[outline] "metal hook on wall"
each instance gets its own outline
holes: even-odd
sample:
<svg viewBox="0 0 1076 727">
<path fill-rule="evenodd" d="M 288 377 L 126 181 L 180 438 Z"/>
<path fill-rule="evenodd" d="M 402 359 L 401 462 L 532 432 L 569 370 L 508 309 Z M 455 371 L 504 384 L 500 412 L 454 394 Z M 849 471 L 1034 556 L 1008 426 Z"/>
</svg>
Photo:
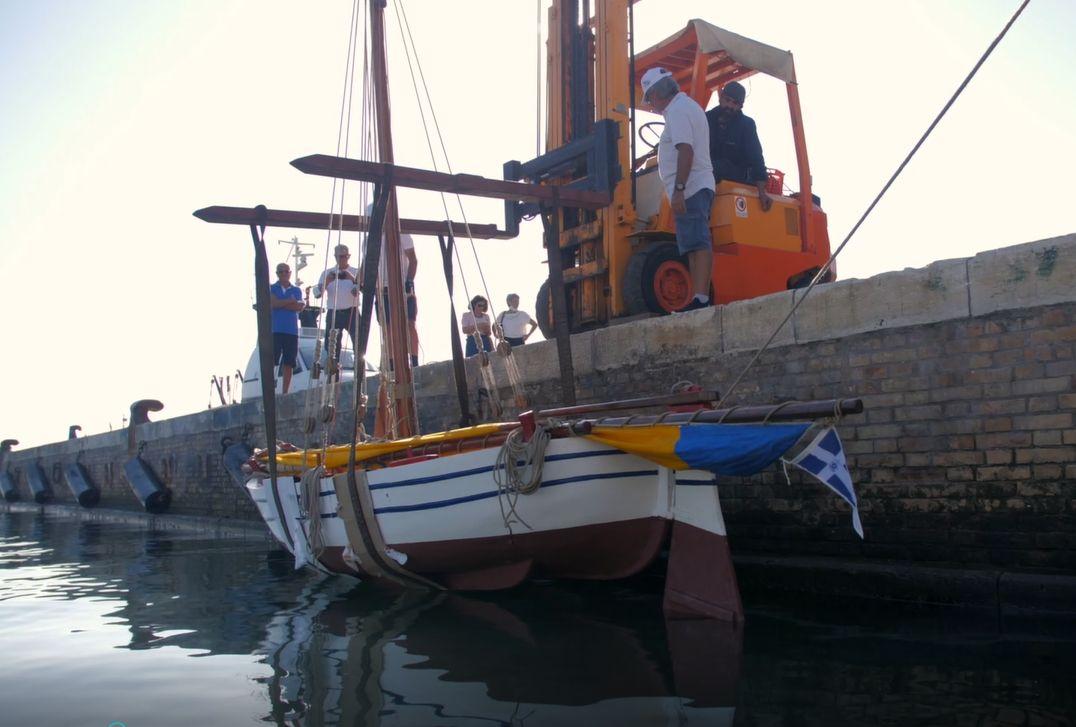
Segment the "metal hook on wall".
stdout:
<svg viewBox="0 0 1076 727">
<path fill-rule="evenodd" d="M 149 423 L 148 412 L 161 410 L 165 407 L 159 400 L 143 399 L 130 404 L 130 421 L 128 425 L 128 454 L 132 456 L 124 465 L 124 472 L 132 490 L 147 511 L 156 514 L 163 513 L 169 508 L 173 492 L 165 486 L 149 464 L 141 456 L 148 442 L 137 443 L 136 427 L 141 424 Z"/>
</svg>

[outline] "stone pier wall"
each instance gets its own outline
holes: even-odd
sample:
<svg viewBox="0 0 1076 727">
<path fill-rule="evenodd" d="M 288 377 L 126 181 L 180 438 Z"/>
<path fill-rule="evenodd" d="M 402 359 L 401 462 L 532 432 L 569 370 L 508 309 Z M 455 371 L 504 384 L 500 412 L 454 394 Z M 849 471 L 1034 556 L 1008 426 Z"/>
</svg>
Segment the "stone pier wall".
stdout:
<svg viewBox="0 0 1076 727">
<path fill-rule="evenodd" d="M 744 554 L 839 556 L 883 562 L 1076 572 L 1076 234 L 934 263 L 927 267 L 823 285 L 811 294 L 735 393 L 734 405 L 861 395 L 868 410 L 838 423 L 858 489 L 867 540 L 860 541 L 851 530 L 848 508 L 820 485 L 793 474 L 790 486 L 778 467 L 755 477 L 725 481 L 722 497 L 734 552 Z M 693 313 L 636 321 L 572 336 L 573 358 L 580 402 L 664 393 L 683 379 L 724 392 L 803 292 L 791 291 Z M 228 478 L 220 459 L 222 437 L 264 445 L 259 401 L 138 426 L 144 457 L 175 492 L 172 513 L 248 519 L 257 517 L 245 494 Z M 7 464 L 27 499 L 26 466 L 41 463 L 59 500 L 70 500 L 58 466 L 79 457 L 103 491 L 105 507 L 138 508 L 123 478 L 122 464 L 128 457 L 124 431 L 12 452 Z M 449 362 L 421 366 L 415 373 L 424 432 L 455 426 L 459 417 Z M 516 355 L 532 405 L 549 406 L 560 400 L 555 343 L 524 346 Z M 304 444 L 299 428 L 306 396 L 301 392 L 280 400 L 280 437 Z M 345 387 L 332 441 L 346 440 L 350 387 Z M 504 399 L 511 400 L 504 371 L 497 369 Z"/>
</svg>

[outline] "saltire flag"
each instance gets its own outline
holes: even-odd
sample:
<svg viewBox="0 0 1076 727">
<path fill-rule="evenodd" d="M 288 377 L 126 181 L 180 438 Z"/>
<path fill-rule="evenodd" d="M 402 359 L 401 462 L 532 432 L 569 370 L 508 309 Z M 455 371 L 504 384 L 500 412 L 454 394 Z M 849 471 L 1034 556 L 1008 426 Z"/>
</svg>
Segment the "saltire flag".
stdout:
<svg viewBox="0 0 1076 727">
<path fill-rule="evenodd" d="M 858 502 L 851 476 L 841 442 L 835 428 L 828 427 L 817 435 L 811 443 L 793 459 L 790 463 L 821 481 L 851 506 L 853 528 L 860 538 L 865 538 L 858 509 Z"/>
<path fill-rule="evenodd" d="M 805 423 L 789 424 L 667 424 L 633 427 L 613 427 L 595 426 L 588 438 L 649 460 L 674 470 L 701 469 L 727 476 L 744 476 L 754 474 L 775 462 L 801 438 L 810 425 Z"/>
</svg>

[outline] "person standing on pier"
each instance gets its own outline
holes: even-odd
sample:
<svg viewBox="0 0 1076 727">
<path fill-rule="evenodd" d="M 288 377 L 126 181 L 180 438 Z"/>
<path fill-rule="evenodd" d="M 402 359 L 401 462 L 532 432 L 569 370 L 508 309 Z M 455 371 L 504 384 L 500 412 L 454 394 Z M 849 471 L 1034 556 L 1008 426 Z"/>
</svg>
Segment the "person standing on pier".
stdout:
<svg viewBox="0 0 1076 727">
<path fill-rule="evenodd" d="M 665 125 L 658 144 L 658 173 L 671 203 L 679 252 L 688 257 L 688 264 L 695 296 L 679 312 L 701 309 L 711 305 L 709 294 L 712 271 L 713 252 L 709 221 L 715 193 L 715 183 L 710 153 L 710 131 L 705 112 L 697 102 L 681 91 L 671 72 L 665 68 L 655 67 L 647 70 L 640 80 L 644 102 L 664 117 Z"/>
<path fill-rule="evenodd" d="M 514 347 L 523 346 L 527 340 L 537 327 L 537 323 L 527 312 L 519 310 L 520 297 L 513 293 L 508 295 L 506 301 L 508 309 L 503 311 L 498 315 L 494 325 L 494 332 Z"/>
<path fill-rule="evenodd" d="M 492 335 L 492 323 L 487 313 L 488 307 L 488 301 L 484 296 L 476 295 L 471 299 L 469 310 L 463 313 L 461 317 L 461 328 L 466 340 L 465 356 L 470 357 L 475 356 L 480 352 L 479 341 L 481 345 L 481 351 L 488 352 L 493 351 Z"/>
<path fill-rule="evenodd" d="M 276 268 L 277 282 L 270 286 L 272 317 L 273 351 L 274 365 L 279 365 L 282 378 L 282 395 L 289 392 L 293 371 L 297 360 L 299 327 L 298 322 L 298 314 L 305 306 L 300 289 L 291 284 L 291 269 L 286 263 L 280 263 Z"/>
<path fill-rule="evenodd" d="M 326 297 L 326 307 L 327 323 L 325 341 L 326 350 L 329 350 L 334 331 L 346 331 L 354 348 L 357 333 L 359 292 L 359 270 L 349 265 L 350 253 L 347 245 L 337 244 L 334 250 L 337 265 L 323 272 L 313 290 L 315 298 Z M 340 333 L 339 342 L 331 359 L 338 362 L 344 338 Z"/>
</svg>

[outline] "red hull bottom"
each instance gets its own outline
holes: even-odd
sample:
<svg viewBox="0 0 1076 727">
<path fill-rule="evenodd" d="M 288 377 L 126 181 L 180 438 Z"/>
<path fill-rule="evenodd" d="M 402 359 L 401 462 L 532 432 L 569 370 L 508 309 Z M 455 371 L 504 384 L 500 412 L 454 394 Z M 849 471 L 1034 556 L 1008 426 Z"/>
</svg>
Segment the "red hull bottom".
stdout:
<svg viewBox="0 0 1076 727">
<path fill-rule="evenodd" d="M 727 537 L 704 530 L 682 522 L 675 522 L 673 526 L 663 604 L 663 610 L 668 618 L 710 618 L 739 623 L 743 621 L 743 609 Z"/>
<path fill-rule="evenodd" d="M 711 618 L 737 623 L 743 620 L 743 611 L 726 537 L 680 522 L 673 523 L 661 518 L 647 518 L 551 531 L 515 533 L 507 536 L 390 545 L 407 556 L 406 569 L 431 579 L 456 592 L 510 589 L 532 576 L 588 580 L 613 580 L 629 577 L 646 569 L 657 557 L 672 531 L 663 607 L 669 619 Z M 322 553 L 319 560 L 330 570 L 363 578 L 368 576 L 345 563 L 342 547 L 328 547 Z"/>
</svg>

